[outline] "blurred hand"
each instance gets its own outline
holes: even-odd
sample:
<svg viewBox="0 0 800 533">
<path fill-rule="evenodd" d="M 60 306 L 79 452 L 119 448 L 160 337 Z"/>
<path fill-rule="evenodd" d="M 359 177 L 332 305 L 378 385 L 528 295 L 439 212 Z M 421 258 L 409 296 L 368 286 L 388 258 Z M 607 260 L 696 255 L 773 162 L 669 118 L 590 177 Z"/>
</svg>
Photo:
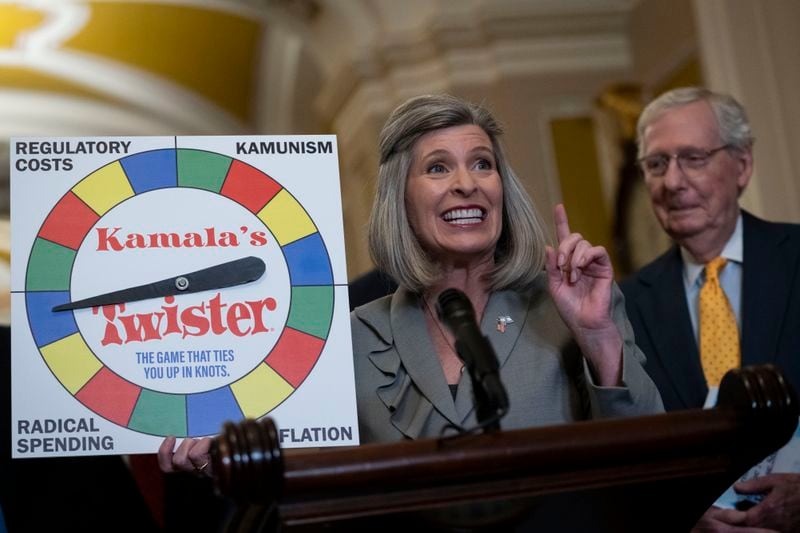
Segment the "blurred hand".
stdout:
<svg viewBox="0 0 800 533">
<path fill-rule="evenodd" d="M 770 474 L 735 484 L 733 489 L 742 494 L 750 494 L 765 493 L 764 499 L 756 505 L 746 511 L 744 521 L 745 525 L 769 528 L 783 532 L 800 532 L 800 474 L 794 473 L 790 474 Z"/>
<path fill-rule="evenodd" d="M 201 475 L 212 476 L 211 458 L 209 452 L 212 439 L 208 437 L 197 439 L 185 438 L 175 450 L 176 437 L 170 436 L 165 438 L 158 450 L 158 461 L 160 469 L 165 473 L 178 472 L 193 472 Z"/>
<path fill-rule="evenodd" d="M 730 509 L 723 509 L 716 507 L 711 507 L 704 514 L 692 530 L 692 533 L 780 533 L 774 530 L 755 527 L 750 527 L 745 524 L 746 512 Z"/>
<path fill-rule="evenodd" d="M 549 290 L 561 317 L 573 334 L 582 351 L 589 361 L 601 385 L 610 386 L 619 384 L 621 376 L 622 337 L 611 316 L 611 294 L 613 282 L 613 268 L 608 254 L 604 247 L 592 245 L 578 233 L 571 233 L 566 211 L 562 203 L 554 207 L 554 219 L 559 248 L 546 247 L 546 269 L 548 274 Z"/>
</svg>

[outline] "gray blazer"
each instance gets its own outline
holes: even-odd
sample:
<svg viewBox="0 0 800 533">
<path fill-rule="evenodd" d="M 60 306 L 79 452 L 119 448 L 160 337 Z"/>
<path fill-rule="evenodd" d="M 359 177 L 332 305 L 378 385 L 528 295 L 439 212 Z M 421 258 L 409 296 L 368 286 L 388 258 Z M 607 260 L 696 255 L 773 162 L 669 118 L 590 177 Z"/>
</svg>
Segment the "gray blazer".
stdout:
<svg viewBox="0 0 800 533">
<path fill-rule="evenodd" d="M 546 276 L 542 274 L 533 288 L 525 292 L 502 291 L 491 294 L 480 327 L 496 351 L 510 402 L 510 410 L 500 423 L 503 430 L 555 424 L 590 418 L 651 414 L 663 411 L 661 400 L 654 385 L 643 369 L 645 357 L 634 343 L 631 327 L 625 315 L 623 298 L 614 285 L 613 316 L 623 336 L 623 387 L 599 387 L 594 384 L 587 365 L 558 314 L 547 290 Z M 387 442 L 408 438 L 439 437 L 449 424 L 472 428 L 476 423 L 469 377 L 462 374 L 454 401 L 429 336 L 419 296 L 401 287 L 397 292 L 358 308 L 351 315 L 359 422 L 361 442 Z M 508 315 L 515 321 L 503 332 L 496 330 L 497 317 Z"/>
</svg>

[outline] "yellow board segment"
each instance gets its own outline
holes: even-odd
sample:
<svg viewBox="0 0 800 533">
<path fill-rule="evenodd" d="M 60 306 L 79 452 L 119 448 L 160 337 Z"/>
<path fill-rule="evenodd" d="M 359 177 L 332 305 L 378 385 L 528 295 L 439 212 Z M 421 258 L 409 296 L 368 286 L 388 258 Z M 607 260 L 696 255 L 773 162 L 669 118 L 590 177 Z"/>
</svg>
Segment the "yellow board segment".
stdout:
<svg viewBox="0 0 800 533">
<path fill-rule="evenodd" d="M 98 372 L 103 365 L 91 351 L 80 334 L 76 333 L 41 348 L 41 352 L 47 364 L 60 382 L 74 395 L 79 391 L 84 384 Z"/>
<path fill-rule="evenodd" d="M 283 188 L 257 215 L 267 226 L 275 236 L 281 246 L 288 244 L 316 232 L 316 228 L 302 206 Z"/>
<path fill-rule="evenodd" d="M 262 362 L 258 367 L 245 377 L 230 386 L 245 416 L 249 418 L 259 417 L 273 409 L 293 392 L 292 386 L 266 364 Z"/>
<path fill-rule="evenodd" d="M 119 162 L 114 162 L 99 169 L 85 178 L 72 189 L 75 194 L 95 211 L 99 215 L 103 215 L 113 207 L 122 201 L 134 195 L 134 192 Z"/>
</svg>

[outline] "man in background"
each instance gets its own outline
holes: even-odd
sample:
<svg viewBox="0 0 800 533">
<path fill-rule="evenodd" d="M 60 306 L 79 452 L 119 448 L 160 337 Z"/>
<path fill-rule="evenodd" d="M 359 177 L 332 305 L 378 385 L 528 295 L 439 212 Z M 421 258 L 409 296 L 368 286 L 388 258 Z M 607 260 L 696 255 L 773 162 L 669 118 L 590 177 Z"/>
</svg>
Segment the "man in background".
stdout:
<svg viewBox="0 0 800 533">
<path fill-rule="evenodd" d="M 731 97 L 698 88 L 685 88 L 666 92 L 648 105 L 640 116 L 637 132 L 639 162 L 654 211 L 663 229 L 677 245 L 621 284 L 638 345 L 647 354 L 647 370 L 658 387 L 667 410 L 703 407 L 710 392 L 713 396 L 725 371 L 744 365 L 774 363 L 796 389 L 800 388 L 800 226 L 763 221 L 739 208 L 739 197 L 748 184 L 753 170 L 752 132 L 743 107 Z M 751 531 L 753 527 L 782 531 L 800 531 L 800 474 L 771 474 L 735 485 L 739 493 L 764 495 L 764 500 L 747 510 L 710 508 L 696 528 L 703 531 Z"/>
</svg>

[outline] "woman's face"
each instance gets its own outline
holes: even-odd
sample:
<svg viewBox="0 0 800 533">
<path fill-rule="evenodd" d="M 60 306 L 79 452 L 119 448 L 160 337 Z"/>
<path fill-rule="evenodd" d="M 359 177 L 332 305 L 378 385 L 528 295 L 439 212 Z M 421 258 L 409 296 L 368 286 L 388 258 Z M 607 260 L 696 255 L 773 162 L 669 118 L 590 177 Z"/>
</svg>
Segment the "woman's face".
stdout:
<svg viewBox="0 0 800 533">
<path fill-rule="evenodd" d="M 502 180 L 497 170 L 492 143 L 481 127 L 473 125 L 461 125 L 429 132 L 418 139 L 413 148 L 413 160 L 406 184 L 405 197 L 406 209 L 412 229 L 425 250 L 440 262 L 462 263 L 466 262 L 492 260 L 502 228 L 503 196 Z"/>
</svg>

